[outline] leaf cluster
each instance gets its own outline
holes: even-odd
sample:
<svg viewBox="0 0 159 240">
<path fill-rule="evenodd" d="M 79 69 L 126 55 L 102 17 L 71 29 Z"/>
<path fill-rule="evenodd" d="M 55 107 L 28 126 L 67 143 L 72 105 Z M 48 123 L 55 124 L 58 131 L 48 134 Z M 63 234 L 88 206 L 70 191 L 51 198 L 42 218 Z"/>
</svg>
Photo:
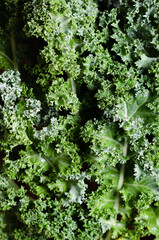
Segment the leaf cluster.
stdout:
<svg viewBox="0 0 159 240">
<path fill-rule="evenodd" d="M 159 238 L 159 149 L 158 145 L 159 137 L 159 109 L 158 105 L 159 97 L 159 53 L 158 36 L 159 24 L 158 19 L 159 5 L 157 0 L 138 1 L 132 0 L 109 1 L 77 0 L 31 0 L 27 1 L 13 0 L 0 3 L 0 11 L 3 12 L 4 22 L 0 21 L 0 199 L 0 238 L 6 240 L 24 240 L 64 239 L 72 240 L 79 239 L 91 239 L 95 240 L 104 239 L 130 239 L 134 240 Z"/>
</svg>

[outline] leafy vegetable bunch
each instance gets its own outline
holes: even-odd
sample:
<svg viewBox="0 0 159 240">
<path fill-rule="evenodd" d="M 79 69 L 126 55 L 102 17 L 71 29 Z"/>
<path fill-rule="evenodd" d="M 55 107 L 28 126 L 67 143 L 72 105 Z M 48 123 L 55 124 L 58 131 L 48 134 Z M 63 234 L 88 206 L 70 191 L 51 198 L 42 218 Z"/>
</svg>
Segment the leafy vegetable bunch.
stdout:
<svg viewBox="0 0 159 240">
<path fill-rule="evenodd" d="M 117 1 L 91 0 L 19 0 L 6 0 L 0 2 L 0 176 L 0 239 L 7 240 L 66 240 L 93 240 L 105 239 L 127 240 L 159 239 L 159 83 L 159 2 L 155 0 L 123 0 Z"/>
</svg>

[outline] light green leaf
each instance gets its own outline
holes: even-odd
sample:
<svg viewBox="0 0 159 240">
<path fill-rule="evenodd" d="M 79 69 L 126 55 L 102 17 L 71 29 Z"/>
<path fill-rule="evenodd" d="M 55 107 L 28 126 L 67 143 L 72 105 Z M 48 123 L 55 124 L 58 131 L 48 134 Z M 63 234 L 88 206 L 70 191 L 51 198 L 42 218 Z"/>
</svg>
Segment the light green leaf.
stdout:
<svg viewBox="0 0 159 240">
<path fill-rule="evenodd" d="M 140 109 L 147 101 L 149 97 L 149 91 L 145 90 L 145 92 L 138 92 L 136 96 L 137 97 L 130 96 L 130 100 L 126 101 L 124 101 L 116 107 L 118 107 L 117 113 L 120 119 L 127 121 L 128 121 L 136 114 L 137 114 Z"/>
<path fill-rule="evenodd" d="M 148 57 L 144 54 L 141 55 L 141 60 L 136 61 L 135 64 L 137 67 L 141 68 L 146 69 L 150 67 L 153 61 L 157 60 L 157 58 L 154 58 Z"/>
<path fill-rule="evenodd" d="M 102 150 L 106 150 L 104 151 L 111 149 L 121 149 L 119 150 L 123 151 L 123 145 L 116 137 L 116 129 L 115 125 L 111 125 L 108 123 L 102 124 L 99 122 L 98 121 L 94 123 L 90 121 L 88 121 L 85 126 L 84 131 L 84 140 L 87 141 L 88 141 L 87 139 L 88 137 L 92 139 L 93 146 L 93 150 L 99 152 Z M 98 127 L 96 130 L 96 125 L 98 125 Z"/>
<path fill-rule="evenodd" d="M 50 146 L 42 146 L 42 149 L 44 153 L 42 156 L 45 161 L 49 163 L 50 166 L 54 168 L 57 172 L 61 172 L 64 173 L 69 167 L 71 163 L 71 159 L 70 158 L 67 154 L 63 153 L 57 153 L 57 152 L 54 147 Z"/>
<path fill-rule="evenodd" d="M 95 134 L 95 139 L 96 139 L 100 142 L 101 142 L 102 145 L 106 147 L 123 147 L 123 146 L 120 142 L 116 140 L 114 136 L 114 132 L 113 129 L 110 128 L 105 126 L 103 129 Z"/>
<path fill-rule="evenodd" d="M 150 208 L 145 211 L 144 211 L 140 214 L 140 218 L 143 219 L 145 219 L 148 223 L 148 225 L 147 226 L 150 232 L 150 233 L 154 234 L 157 238 L 155 239 L 158 239 L 159 237 L 159 207 L 150 207 Z"/>
<path fill-rule="evenodd" d="M 121 223 L 116 220 L 113 218 L 108 219 L 108 220 L 101 218 L 100 218 L 99 222 L 100 222 L 102 229 L 103 233 L 105 233 L 108 229 L 112 229 L 114 230 L 114 234 L 118 234 L 116 236 L 125 229 L 126 225 L 125 223 Z"/>
<path fill-rule="evenodd" d="M 150 176 L 150 177 L 143 179 L 142 179 L 139 181 L 135 181 L 125 182 L 123 185 L 123 189 L 119 192 L 121 192 L 125 201 L 126 201 L 136 196 L 141 192 L 151 193 L 155 195 L 153 196 L 159 196 L 159 187 L 156 182 L 155 178 Z"/>
</svg>

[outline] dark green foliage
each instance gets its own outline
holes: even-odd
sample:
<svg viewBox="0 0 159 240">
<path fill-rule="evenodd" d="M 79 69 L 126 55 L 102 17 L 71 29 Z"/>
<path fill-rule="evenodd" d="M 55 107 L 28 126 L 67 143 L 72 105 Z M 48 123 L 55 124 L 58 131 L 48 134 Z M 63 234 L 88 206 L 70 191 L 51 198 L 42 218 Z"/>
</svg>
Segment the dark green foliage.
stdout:
<svg viewBox="0 0 159 240">
<path fill-rule="evenodd" d="M 87 240 L 111 239 L 126 240 L 159 239 L 159 136 L 159 109 L 158 105 L 159 83 L 159 5 L 157 0 L 133 1 L 53 0 L 31 0 L 27 1 L 11 0 L 0 2 L 0 146 L 0 239 L 7 240 L 66 240 Z"/>
</svg>

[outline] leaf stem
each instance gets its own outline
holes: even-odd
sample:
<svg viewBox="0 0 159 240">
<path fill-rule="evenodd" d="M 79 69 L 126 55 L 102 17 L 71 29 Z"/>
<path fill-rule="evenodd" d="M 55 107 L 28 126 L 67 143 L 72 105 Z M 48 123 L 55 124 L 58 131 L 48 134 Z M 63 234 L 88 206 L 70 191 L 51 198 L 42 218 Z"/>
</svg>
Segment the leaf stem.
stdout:
<svg viewBox="0 0 159 240">
<path fill-rule="evenodd" d="M 75 82 L 71 77 L 70 81 L 71 79 L 72 90 L 75 95 L 76 93 L 76 89 Z"/>
<path fill-rule="evenodd" d="M 111 236 L 111 228 L 108 232 L 105 240 L 110 240 Z"/>
<path fill-rule="evenodd" d="M 109 10 L 110 4 L 110 0 L 107 0 L 107 7 Z"/>
<path fill-rule="evenodd" d="M 125 167 L 125 163 L 124 163 L 121 168 L 120 172 L 119 183 L 118 182 L 117 192 L 115 200 L 115 204 L 114 209 L 115 207 L 116 212 L 118 212 L 119 206 L 119 193 L 123 185 L 124 179 Z M 123 148 L 123 156 L 126 157 L 127 155 L 128 144 L 126 140 Z M 106 239 L 106 240 L 110 240 L 111 236 L 111 229 L 110 229 L 107 234 Z"/>
<path fill-rule="evenodd" d="M 10 179 L 8 179 L 9 184 L 14 188 L 18 190 L 19 188 L 19 187 L 14 180 Z"/>
<path fill-rule="evenodd" d="M 123 152 L 123 156 L 126 157 L 127 155 L 127 153 L 128 145 L 127 140 L 124 145 Z"/>
<path fill-rule="evenodd" d="M 43 157 L 52 168 L 54 168 L 54 166 L 50 160 L 45 156 L 42 154 L 41 156 Z"/>
<path fill-rule="evenodd" d="M 16 48 L 15 37 L 13 33 L 11 36 L 11 43 L 12 49 L 13 59 L 14 69 L 17 69 L 18 71 L 18 64 L 16 58 Z"/>
<path fill-rule="evenodd" d="M 1 54 L 6 58 L 7 58 L 9 62 L 11 62 L 14 66 L 14 63 L 4 52 L 0 51 L 0 55 Z"/>
<path fill-rule="evenodd" d="M 125 163 L 124 163 L 121 168 L 120 174 L 119 181 L 117 189 L 117 194 L 115 200 L 115 208 L 116 212 L 118 212 L 119 204 L 119 193 L 123 185 L 124 179 L 125 167 Z M 128 145 L 126 141 L 123 148 L 123 156 L 126 157 L 127 155 L 127 151 Z"/>
<path fill-rule="evenodd" d="M 126 102 L 124 100 L 124 105 L 125 115 L 125 119 L 129 118 L 128 117 L 127 113 L 127 109 Z"/>
</svg>

